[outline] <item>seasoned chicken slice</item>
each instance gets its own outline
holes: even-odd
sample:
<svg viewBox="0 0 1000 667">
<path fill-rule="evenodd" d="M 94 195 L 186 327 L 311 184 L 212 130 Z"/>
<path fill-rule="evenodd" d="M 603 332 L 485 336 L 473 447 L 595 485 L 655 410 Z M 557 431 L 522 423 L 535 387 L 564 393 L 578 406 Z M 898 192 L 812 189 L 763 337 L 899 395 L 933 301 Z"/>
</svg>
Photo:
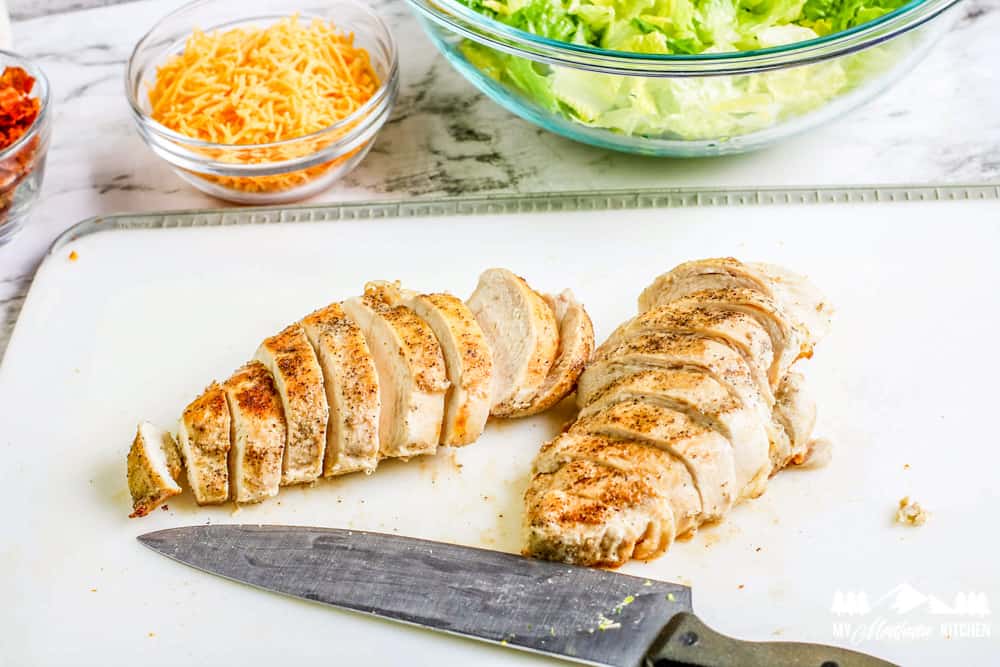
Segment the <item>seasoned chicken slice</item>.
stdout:
<svg viewBox="0 0 1000 667">
<path fill-rule="evenodd" d="M 372 472 L 377 468 L 379 447 L 378 431 L 381 407 L 378 376 L 375 361 L 360 327 L 347 316 L 340 304 L 333 304 L 316 311 L 302 320 L 301 324 L 318 358 L 323 374 L 329 413 L 323 471 L 323 475 L 328 477 L 357 471 Z"/>
<path fill-rule="evenodd" d="M 231 449 L 229 455 L 229 476 L 230 498 L 237 503 L 255 503 L 277 495 L 281 481 L 282 461 L 286 437 L 286 426 L 281 402 L 272 375 L 262 363 L 253 360 L 237 370 L 223 385 L 231 416 Z"/>
<path fill-rule="evenodd" d="M 687 466 L 700 495 L 702 511 L 700 522 L 718 520 L 733 506 L 737 493 L 733 451 L 728 441 L 718 433 L 692 420 L 681 412 L 638 401 L 610 405 L 604 410 L 578 420 L 570 426 L 569 432 L 600 435 L 649 443 L 671 453 Z"/>
<path fill-rule="evenodd" d="M 665 551 L 674 532 L 672 514 L 668 500 L 660 494 L 657 481 L 648 473 L 615 469 L 587 461 L 572 461 L 552 473 L 540 473 L 534 476 L 526 493 L 526 555 L 583 565 L 617 566 L 632 558 L 652 558 Z"/>
<path fill-rule="evenodd" d="M 390 305 L 407 307 L 431 327 L 442 351 L 450 384 L 445 400 L 445 408 L 440 445 L 461 446 L 474 442 L 482 433 L 490 413 L 493 372 L 492 354 L 488 341 L 475 317 L 465 303 L 456 297 L 446 293 L 424 294 L 399 289 L 396 284 L 383 284 L 383 292 Z"/>
<path fill-rule="evenodd" d="M 231 417 L 224 391 L 220 385 L 214 382 L 184 410 L 178 425 L 177 440 L 181 457 L 187 472 L 188 481 L 198 505 L 222 503 L 229 499 L 228 466 L 228 453 L 230 449 Z"/>
<path fill-rule="evenodd" d="M 683 463 L 667 451 L 646 443 L 597 435 L 574 433 L 563 433 L 543 446 L 533 464 L 533 473 L 553 473 L 571 461 L 590 461 L 608 467 L 624 471 L 636 471 L 651 474 L 669 502 L 674 519 L 675 535 L 671 536 L 669 542 L 696 529 L 698 520 L 702 513 L 700 496 L 689 471 Z"/>
<path fill-rule="evenodd" d="M 802 354 L 810 357 L 812 347 L 829 331 L 832 310 L 819 292 L 805 277 L 778 266 L 760 263 L 744 263 L 732 258 L 713 258 L 684 263 L 659 277 L 641 293 L 639 300 L 639 311 L 643 312 L 655 306 L 674 301 L 698 291 L 735 288 L 755 290 L 779 303 L 804 334 Z"/>
<path fill-rule="evenodd" d="M 789 372 L 778 389 L 774 411 L 775 421 L 780 424 L 788 439 L 789 456 L 783 464 L 792 463 L 801 464 L 807 459 L 816 419 L 816 403 L 806 390 L 804 376 L 796 372 Z"/>
<path fill-rule="evenodd" d="M 491 393 L 493 403 L 491 412 L 494 416 L 507 417 L 528 407 L 544 383 L 558 353 L 559 335 L 555 315 L 544 299 L 521 278 L 506 269 L 489 269 L 481 275 L 476 289 L 467 302 L 489 343 L 493 358 L 494 372 Z"/>
<path fill-rule="evenodd" d="M 573 391 L 580 375 L 593 354 L 595 342 L 592 322 L 583 305 L 578 302 L 570 290 L 565 290 L 557 296 L 545 295 L 544 297 L 554 313 L 558 324 L 559 344 L 556 360 L 534 398 L 522 409 L 513 411 L 509 416 L 514 417 L 528 416 L 545 411 L 558 403 Z"/>
<path fill-rule="evenodd" d="M 652 308 L 619 326 L 595 353 L 595 359 L 605 359 L 623 340 L 648 333 L 675 333 L 705 336 L 726 344 L 741 354 L 757 383 L 767 395 L 772 387 L 769 373 L 774 359 L 774 352 L 768 332 L 751 316 L 734 310 L 722 310 L 703 307 L 686 299 Z"/>
<path fill-rule="evenodd" d="M 757 383 L 741 355 L 730 347 L 715 340 L 695 335 L 671 333 L 649 333 L 626 339 L 608 351 L 605 359 L 591 363 L 581 376 L 577 389 L 578 405 L 585 406 L 593 400 L 593 396 L 605 386 L 640 367 L 651 368 L 688 368 L 705 372 L 721 383 L 742 401 L 743 405 L 755 411 L 764 422 L 769 422 L 773 398 L 769 395 L 767 383 L 762 387 Z"/>
<path fill-rule="evenodd" d="M 138 425 L 136 435 L 127 457 L 127 479 L 133 505 L 133 511 L 129 518 L 142 517 L 158 507 L 171 497 L 181 493 L 182 489 L 176 481 L 180 476 L 182 466 L 176 443 L 172 435 L 168 432 L 148 422 L 142 422 Z"/>
<path fill-rule="evenodd" d="M 376 289 L 344 302 L 344 312 L 360 326 L 372 353 L 378 373 L 381 404 L 379 425 L 380 457 L 408 457 L 434 453 L 439 442 L 444 412 L 444 399 L 449 386 L 444 359 L 439 345 L 430 326 L 409 309 L 401 306 L 393 307 L 380 298 Z"/>
<path fill-rule="evenodd" d="M 317 479 L 322 471 L 329 413 L 320 365 L 303 329 L 299 324 L 292 324 L 276 335 L 264 340 L 254 356 L 273 374 L 284 412 L 287 430 L 282 467 L 281 485 L 287 485 L 310 482 Z"/>
<path fill-rule="evenodd" d="M 768 434 L 758 414 L 747 408 L 715 379 L 703 372 L 682 368 L 669 369 L 642 369 L 618 379 L 600 390 L 582 410 L 579 417 L 584 418 L 597 413 L 616 403 L 641 401 L 680 412 L 718 432 L 729 441 L 733 452 L 738 500 L 759 496 L 764 491 L 771 469 Z"/>
</svg>

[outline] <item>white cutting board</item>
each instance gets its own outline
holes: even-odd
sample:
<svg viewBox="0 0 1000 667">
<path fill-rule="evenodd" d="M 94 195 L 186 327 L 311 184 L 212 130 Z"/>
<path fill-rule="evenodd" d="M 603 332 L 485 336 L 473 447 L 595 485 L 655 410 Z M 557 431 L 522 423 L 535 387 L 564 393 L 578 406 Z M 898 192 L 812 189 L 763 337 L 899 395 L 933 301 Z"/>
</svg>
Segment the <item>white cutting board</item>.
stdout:
<svg viewBox="0 0 1000 667">
<path fill-rule="evenodd" d="M 356 294 L 368 279 L 401 279 L 407 287 L 469 295 L 482 268 L 508 266 L 543 291 L 571 287 L 587 306 L 601 337 L 634 312 L 636 295 L 654 276 L 687 259 L 723 255 L 781 263 L 808 274 L 838 308 L 834 330 L 805 369 L 820 403 L 820 432 L 834 442 L 834 459 L 826 469 L 780 473 L 764 495 L 653 563 L 628 565 L 624 572 L 692 584 L 697 613 L 718 630 L 743 637 L 845 644 L 903 664 L 996 664 L 998 639 L 959 635 L 1000 631 L 989 615 L 929 615 L 926 594 L 952 606 L 959 592 L 1000 607 L 997 524 L 1000 441 L 995 423 L 1000 321 L 1000 202 L 970 202 L 800 205 L 473 216 L 325 223 L 108 231 L 82 237 L 48 258 L 38 272 L 0 371 L 0 497 L 3 520 L 0 566 L 0 665 L 222 664 L 275 665 L 308 660 L 340 665 L 452 665 L 551 664 L 538 657 L 341 612 L 236 585 L 166 560 L 140 546 L 133 537 L 156 529 L 198 523 L 283 523 L 368 529 L 512 551 L 520 548 L 521 499 L 532 457 L 570 412 L 491 425 L 478 444 L 423 460 L 385 464 L 372 478 L 358 475 L 282 491 L 277 501 L 242 509 L 196 507 L 187 493 L 143 520 L 130 520 L 124 461 L 137 419 L 169 424 L 210 379 L 221 379 L 252 354 L 260 339 L 318 306 Z M 920 529 L 893 525 L 895 502 L 909 493 L 933 514 Z M 851 616 L 832 608 L 837 592 L 865 593 L 872 611 Z M 893 629 L 928 634 L 922 640 L 892 637 Z"/>
</svg>

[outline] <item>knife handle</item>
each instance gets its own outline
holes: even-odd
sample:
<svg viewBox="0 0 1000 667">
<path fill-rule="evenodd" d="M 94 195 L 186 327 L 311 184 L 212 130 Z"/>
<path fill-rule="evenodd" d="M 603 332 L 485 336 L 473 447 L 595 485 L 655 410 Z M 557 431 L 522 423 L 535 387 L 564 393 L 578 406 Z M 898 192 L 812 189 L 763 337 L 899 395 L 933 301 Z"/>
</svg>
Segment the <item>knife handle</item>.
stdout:
<svg viewBox="0 0 1000 667">
<path fill-rule="evenodd" d="M 898 667 L 893 664 L 865 654 L 837 647 L 817 644 L 786 642 L 752 642 L 735 639 L 714 631 L 693 614 L 682 611 L 672 618 L 646 655 L 643 667 L 779 667 L 783 666 L 806 667 Z"/>
</svg>

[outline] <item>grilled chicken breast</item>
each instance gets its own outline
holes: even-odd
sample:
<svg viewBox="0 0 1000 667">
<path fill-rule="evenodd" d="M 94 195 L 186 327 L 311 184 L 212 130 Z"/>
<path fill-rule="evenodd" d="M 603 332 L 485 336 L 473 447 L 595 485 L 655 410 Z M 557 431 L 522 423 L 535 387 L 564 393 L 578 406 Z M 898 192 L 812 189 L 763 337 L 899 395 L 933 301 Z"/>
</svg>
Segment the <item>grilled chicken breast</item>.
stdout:
<svg viewBox="0 0 1000 667">
<path fill-rule="evenodd" d="M 445 408 L 440 445 L 463 446 L 472 443 L 482 434 L 490 413 L 493 370 L 492 353 L 488 342 L 474 315 L 462 300 L 447 293 L 423 294 L 401 289 L 395 284 L 387 284 L 382 287 L 385 298 L 392 306 L 406 306 L 430 326 L 441 348 L 450 385 L 445 398 Z"/>
<path fill-rule="evenodd" d="M 129 518 L 145 516 L 151 511 L 162 504 L 169 498 L 183 492 L 176 480 L 180 477 L 182 465 L 176 443 L 172 435 L 148 422 L 141 422 L 137 428 L 137 432 L 127 457 L 127 479 L 133 505 L 133 511 Z"/>
<path fill-rule="evenodd" d="M 229 499 L 228 454 L 230 449 L 231 417 L 224 391 L 220 385 L 214 382 L 184 410 L 178 425 L 177 440 L 181 457 L 187 472 L 188 481 L 196 501 L 200 505 L 222 503 Z"/>
<path fill-rule="evenodd" d="M 545 295 L 544 297 L 554 314 L 558 325 L 559 341 L 556 359 L 535 395 L 527 405 L 510 413 L 509 417 L 521 417 L 540 413 L 552 407 L 561 401 L 573 391 L 580 376 L 594 351 L 594 332 L 591 320 L 582 304 L 577 301 L 570 290 L 565 290 L 557 296 Z"/>
<path fill-rule="evenodd" d="M 323 475 L 328 477 L 357 471 L 372 472 L 377 468 L 379 447 L 378 433 L 381 405 L 378 375 L 374 359 L 361 328 L 347 316 L 340 304 L 333 304 L 316 311 L 302 320 L 301 324 L 318 358 L 323 374 L 329 413 Z"/>
<path fill-rule="evenodd" d="M 264 340 L 253 357 L 259 361 L 273 374 L 284 412 L 287 430 L 282 466 L 281 485 L 312 482 L 320 476 L 323 464 L 329 413 L 323 381 L 323 375 L 317 358 L 302 327 L 295 323 L 276 335 Z"/>
<path fill-rule="evenodd" d="M 493 404 L 490 414 L 500 417 L 507 417 L 528 408 L 543 385 L 558 353 L 559 335 L 555 314 L 543 298 L 522 279 L 506 269 L 489 269 L 480 276 L 477 287 L 467 302 L 489 343 L 493 357 L 494 373 L 491 393 Z"/>
<path fill-rule="evenodd" d="M 222 385 L 231 414 L 231 449 L 229 455 L 229 482 L 231 499 L 238 503 L 255 503 L 277 495 L 281 479 L 283 453 L 286 439 L 286 426 L 281 401 L 272 375 L 262 363 L 253 361 L 240 368 Z"/>
<path fill-rule="evenodd" d="M 343 303 L 344 311 L 360 326 L 373 355 L 379 378 L 381 409 L 379 425 L 380 456 L 406 458 L 435 452 L 440 439 L 445 397 L 449 384 L 441 348 L 430 326 L 406 307 L 389 305 L 374 286 L 363 296 L 350 299 Z"/>
<path fill-rule="evenodd" d="M 647 558 L 660 553 L 680 534 L 696 529 L 700 523 L 722 518 L 734 503 L 763 493 L 769 475 L 807 457 L 816 408 L 805 390 L 802 375 L 789 369 L 802 357 L 808 357 L 829 323 L 830 308 L 803 278 L 778 267 L 744 264 L 728 258 L 686 263 L 659 277 L 640 297 L 640 314 L 621 325 L 599 349 L 577 383 L 577 403 L 582 411 L 562 435 L 544 446 L 538 456 L 526 495 L 526 554 L 580 564 L 620 565 L 630 558 Z"/>
</svg>

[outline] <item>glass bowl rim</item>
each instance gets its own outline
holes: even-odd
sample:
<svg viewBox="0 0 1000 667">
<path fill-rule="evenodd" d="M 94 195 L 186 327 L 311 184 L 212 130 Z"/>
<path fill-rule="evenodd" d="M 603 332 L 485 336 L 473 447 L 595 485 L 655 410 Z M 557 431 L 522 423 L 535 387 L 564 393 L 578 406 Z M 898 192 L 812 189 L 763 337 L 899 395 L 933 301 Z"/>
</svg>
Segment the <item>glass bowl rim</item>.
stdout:
<svg viewBox="0 0 1000 667">
<path fill-rule="evenodd" d="M 357 0 L 333 0 L 332 4 L 346 4 L 358 9 L 373 21 L 388 47 L 388 70 L 375 92 L 363 105 L 347 116 L 333 124 L 308 134 L 272 142 L 251 144 L 229 144 L 207 141 L 184 135 L 161 124 L 141 109 L 131 82 L 135 69 L 137 55 L 164 23 L 187 12 L 221 0 L 194 0 L 172 11 L 161 18 L 142 36 L 133 49 L 125 69 L 125 92 L 133 117 L 143 130 L 185 145 L 201 148 L 219 149 L 235 152 L 291 146 L 317 139 L 350 125 L 355 124 L 342 139 L 353 133 L 373 111 L 389 98 L 398 76 L 398 50 L 394 35 L 379 15 L 368 5 Z M 252 15 L 237 18 L 225 23 L 202 29 L 213 30 L 231 24 L 248 21 L 258 18 L 272 18 L 271 15 Z M 314 14 L 298 12 L 299 16 L 310 18 L 321 18 Z M 269 164 L 280 164 L 286 160 L 280 160 Z"/>
<path fill-rule="evenodd" d="M 23 146 L 34 137 L 40 133 L 50 114 L 50 107 L 51 87 L 48 79 L 40 67 L 25 57 L 12 51 L 0 49 L 0 58 L 7 59 L 9 63 L 24 68 L 36 81 L 36 90 L 40 104 L 40 109 L 38 115 L 25 133 L 15 142 L 0 152 L 0 161 L 18 153 Z"/>
<path fill-rule="evenodd" d="M 915 28 L 937 16 L 962 0 L 914 0 L 882 16 L 849 29 L 808 40 L 755 50 L 692 54 L 651 54 L 613 50 L 555 40 L 509 26 L 476 11 L 455 0 L 408 0 L 419 12 L 442 26 L 489 47 L 496 48 L 511 54 L 545 62 L 590 70 L 626 74 L 641 74 L 645 71 L 654 76 L 706 76 L 754 72 L 815 62 L 867 48 Z"/>
</svg>

